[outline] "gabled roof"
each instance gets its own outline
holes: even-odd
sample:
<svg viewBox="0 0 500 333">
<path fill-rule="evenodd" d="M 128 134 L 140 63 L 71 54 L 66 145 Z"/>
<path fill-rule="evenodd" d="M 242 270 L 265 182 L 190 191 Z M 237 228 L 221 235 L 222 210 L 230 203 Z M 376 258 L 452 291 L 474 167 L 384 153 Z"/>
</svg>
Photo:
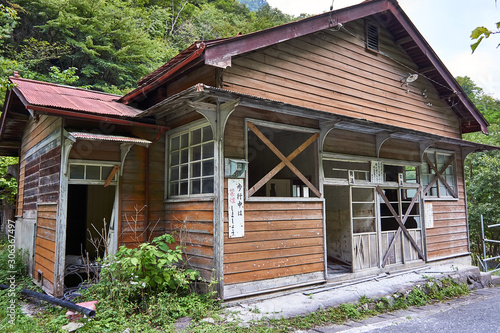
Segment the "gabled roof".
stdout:
<svg viewBox="0 0 500 333">
<path fill-rule="evenodd" d="M 16 77 L 10 77 L 10 81 L 16 85 L 13 90 L 21 99 L 26 107 L 34 109 L 38 107 L 54 108 L 117 117 L 133 117 L 140 113 L 140 111 L 117 101 L 121 96 L 110 94 L 68 86 Z"/>
<path fill-rule="evenodd" d="M 371 0 L 349 7 L 325 13 L 294 22 L 249 34 L 223 39 L 195 43 L 168 62 L 138 82 L 138 87 L 121 98 L 120 101 L 126 104 L 132 103 L 162 84 L 172 79 L 178 74 L 184 70 L 200 63 L 221 68 L 231 66 L 232 57 L 326 29 L 335 27 L 339 27 L 343 24 L 374 15 L 393 35 L 396 43 L 400 45 L 408 54 L 418 67 L 417 73 L 428 78 L 433 84 L 442 98 L 446 100 L 461 120 L 463 133 L 472 132 L 481 130 L 486 133 L 488 123 L 435 53 L 400 7 L 396 0 Z"/>
</svg>

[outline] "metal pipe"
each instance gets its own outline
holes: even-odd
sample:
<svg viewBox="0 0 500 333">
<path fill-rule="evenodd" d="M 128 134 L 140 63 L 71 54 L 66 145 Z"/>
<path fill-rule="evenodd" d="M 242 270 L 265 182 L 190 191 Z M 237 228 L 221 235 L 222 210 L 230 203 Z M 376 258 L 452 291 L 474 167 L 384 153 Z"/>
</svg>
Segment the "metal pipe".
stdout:
<svg viewBox="0 0 500 333">
<path fill-rule="evenodd" d="M 49 295 L 36 292 L 26 289 L 21 289 L 21 294 L 28 296 L 34 297 L 41 300 L 63 307 L 67 308 L 71 310 L 79 312 L 91 318 L 95 316 L 95 310 L 89 309 L 78 305 L 74 303 L 58 299 Z M 0 289 L 8 289 L 11 287 L 1 284 L 0 285 Z"/>
</svg>

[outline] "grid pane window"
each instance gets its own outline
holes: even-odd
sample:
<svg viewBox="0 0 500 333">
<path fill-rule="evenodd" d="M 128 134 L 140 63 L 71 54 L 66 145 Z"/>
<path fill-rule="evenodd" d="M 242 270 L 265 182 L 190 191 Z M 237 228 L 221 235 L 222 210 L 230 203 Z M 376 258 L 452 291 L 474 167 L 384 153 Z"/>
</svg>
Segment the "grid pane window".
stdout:
<svg viewBox="0 0 500 333">
<path fill-rule="evenodd" d="M 445 170 L 440 174 L 446 183 L 455 193 L 451 193 L 448 188 L 442 180 L 438 178 L 436 180 L 426 194 L 426 197 L 445 198 L 452 198 L 456 196 L 457 190 L 457 185 L 455 163 L 455 158 L 454 154 L 435 151 L 425 153 L 429 160 L 436 169 L 441 172 L 445 165 L 449 164 Z M 424 189 L 436 178 L 436 172 L 426 160 L 421 167 L 422 181 L 422 185 Z M 454 160 L 450 163 L 447 163 L 452 159 Z"/>
<path fill-rule="evenodd" d="M 170 136 L 169 179 L 169 196 L 175 196 L 206 194 L 213 193 L 214 165 L 214 144 L 212 131 L 209 125 L 200 127 Z"/>
</svg>

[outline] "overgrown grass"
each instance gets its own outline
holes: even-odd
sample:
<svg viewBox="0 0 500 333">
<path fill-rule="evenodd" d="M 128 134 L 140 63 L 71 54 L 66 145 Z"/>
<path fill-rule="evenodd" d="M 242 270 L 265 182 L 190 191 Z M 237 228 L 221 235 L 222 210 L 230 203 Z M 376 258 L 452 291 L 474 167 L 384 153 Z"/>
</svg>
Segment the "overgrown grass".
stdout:
<svg viewBox="0 0 500 333">
<path fill-rule="evenodd" d="M 174 331 L 174 324 L 180 317 L 190 317 L 192 320 L 186 332 L 201 333 L 230 332 L 243 333 L 267 333 L 271 332 L 282 333 L 301 329 L 305 330 L 324 325 L 340 324 L 348 320 L 360 319 L 413 306 L 419 306 L 467 294 L 469 290 L 466 284 L 458 284 L 450 279 L 439 280 L 431 279 L 423 286 L 417 286 L 407 293 L 393 295 L 389 298 L 371 299 L 363 296 L 356 304 L 345 303 L 337 307 L 317 311 L 304 316 L 284 319 L 266 319 L 245 324 L 239 322 L 237 313 L 224 313 L 218 300 L 211 294 L 200 295 L 187 287 L 186 281 L 179 281 L 175 284 L 167 284 L 167 277 L 163 276 L 164 280 L 157 279 L 157 288 L 152 289 L 139 283 L 146 275 L 131 274 L 128 270 L 135 268 L 142 269 L 144 263 L 140 264 L 142 256 L 136 256 L 138 252 L 128 253 L 127 268 L 108 265 L 126 274 L 118 276 L 116 272 L 106 277 L 106 271 L 102 274 L 103 279 L 83 294 L 80 300 L 98 300 L 96 317 L 92 319 L 84 318 L 79 321 L 84 325 L 77 332 L 122 332 L 128 328 L 130 332 L 143 332 Z M 0 291 L 0 332 L 24 332 L 28 333 L 49 332 L 65 332 L 60 328 L 69 322 L 65 315 L 66 309 L 44 304 L 39 312 L 33 317 L 26 316 L 21 310 L 22 299 L 18 288 L 12 297 L 7 291 Z M 0 241 L 0 282 L 8 263 L 8 253 L 5 241 Z M 15 296 L 15 322 L 13 326 L 8 323 L 7 308 L 12 300 Z M 24 287 L 30 284 L 30 280 L 26 275 L 26 266 L 19 266 L 19 280 Z M 176 269 L 170 272 L 177 277 L 189 278 L 190 274 L 186 275 Z M 174 253 L 162 246 L 164 253 L 157 258 L 165 258 Z M 144 251 L 148 250 L 157 251 L 159 244 L 155 247 L 143 247 Z M 151 256 L 145 255 L 143 260 L 153 264 Z M 211 318 L 212 323 L 203 319 Z M 21 263 L 22 254 L 18 254 Z M 134 256 L 139 261 L 131 260 Z"/>
</svg>

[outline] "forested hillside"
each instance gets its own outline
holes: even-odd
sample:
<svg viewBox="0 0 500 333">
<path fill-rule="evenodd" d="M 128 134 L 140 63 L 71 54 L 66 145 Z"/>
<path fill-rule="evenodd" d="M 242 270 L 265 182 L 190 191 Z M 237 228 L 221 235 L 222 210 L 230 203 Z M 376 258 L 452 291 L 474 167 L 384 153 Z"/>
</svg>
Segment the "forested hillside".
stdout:
<svg viewBox="0 0 500 333">
<path fill-rule="evenodd" d="M 165 62 L 195 41 L 213 39 L 252 32 L 288 22 L 295 18 L 270 7 L 265 0 L 247 2 L 254 11 L 235 0 L 16 0 L 10 1 L 0 0 L 0 77 L 4 79 L 1 89 L 5 91 L 5 78 L 17 70 L 22 77 L 73 85 L 111 92 L 123 93 L 133 88 L 138 80 Z"/>
</svg>

